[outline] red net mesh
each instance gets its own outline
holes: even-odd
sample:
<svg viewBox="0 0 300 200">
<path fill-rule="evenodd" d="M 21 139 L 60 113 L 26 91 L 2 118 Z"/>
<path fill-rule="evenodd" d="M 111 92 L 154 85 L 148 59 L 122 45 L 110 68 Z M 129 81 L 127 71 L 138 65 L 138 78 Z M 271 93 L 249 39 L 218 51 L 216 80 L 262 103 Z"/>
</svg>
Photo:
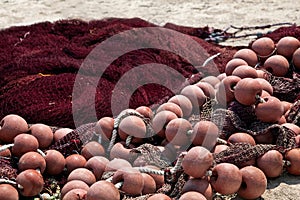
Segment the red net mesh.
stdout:
<svg viewBox="0 0 300 200">
<path fill-rule="evenodd" d="M 17 170 L 13 167 L 14 163 L 12 160 L 3 158 L 0 158 L 0 178 L 9 179 L 14 180 L 16 178 L 17 174 Z"/>
<path fill-rule="evenodd" d="M 35 24 L 30 26 L 14 27 L 0 31 L 1 38 L 0 45 L 0 118 L 10 113 L 15 113 L 21 115 L 31 123 L 42 122 L 50 125 L 74 127 L 71 106 L 71 96 L 76 73 L 84 59 L 96 45 L 113 35 L 122 31 L 138 27 L 155 27 L 155 25 L 138 18 L 128 19 L 113 18 L 88 22 L 77 20 L 64 20 L 53 23 L 46 22 Z M 109 104 L 111 92 L 119 77 L 134 66 L 147 63 L 161 63 L 178 70 L 184 77 L 189 77 L 197 71 L 192 66 L 180 57 L 168 52 L 157 50 L 136 51 L 123 56 L 111 65 L 102 79 L 96 97 L 96 104 L 97 118 L 112 115 Z M 220 71 L 224 70 L 225 65 L 238 48 L 219 46 L 206 42 L 200 38 L 205 38 L 216 30 L 207 27 L 199 28 L 184 27 L 166 23 L 165 28 L 172 29 L 191 36 L 211 55 L 221 52 L 221 55 L 214 60 Z M 156 85 L 148 85 L 138 89 L 131 101 L 130 106 L 135 107 L 142 105 L 150 105 L 171 94 L 170 91 Z M 299 27 L 292 26 L 279 29 L 267 35 L 277 41 L 281 37 L 289 35 L 299 38 Z M 282 94 L 282 84 L 279 88 L 277 93 L 283 97 L 294 98 L 299 89 L 298 81 L 289 84 L 294 95 L 288 95 Z M 90 122 L 90 116 L 83 116 L 81 124 Z M 46 74 L 51 74 L 51 76 L 38 76 L 39 73 Z M 143 77 L 147 77 L 146 71 Z M 184 44 L 180 44 L 185 48 Z M 137 57 L 142 59 L 135 59 Z"/>
<path fill-rule="evenodd" d="M 138 27 L 152 27 L 156 25 L 137 18 L 129 19 L 121 19 L 114 18 L 87 22 L 76 20 L 64 20 L 53 23 L 48 22 L 35 24 L 30 26 L 14 27 L 0 31 L 1 39 L 0 45 L 0 118 L 10 113 L 16 113 L 27 119 L 29 123 L 39 122 L 57 126 L 74 127 L 71 106 L 71 97 L 76 73 L 85 58 L 95 46 L 116 33 Z M 112 115 L 109 104 L 110 96 L 114 86 L 122 75 L 133 67 L 141 64 L 152 63 L 164 64 L 177 70 L 185 77 L 189 77 L 196 72 L 195 68 L 179 56 L 166 51 L 149 49 L 127 53 L 110 65 L 101 79 L 96 97 L 96 104 L 97 118 Z M 208 43 L 197 37 L 206 37 L 211 31 L 207 28 L 193 28 L 183 27 L 167 24 L 166 28 L 173 29 L 192 36 L 209 54 L 222 53 L 215 61 L 220 70 L 235 52 L 234 48 L 226 48 Z M 172 95 L 168 89 L 152 84 L 139 88 L 132 99 L 130 106 L 135 107 L 156 103 L 165 96 Z M 90 116 L 82 116 L 81 124 L 91 122 Z M 147 77 L 148 72 L 144 71 L 143 77 Z M 78 100 L 84 102 L 86 96 Z M 183 42 L 182 47 L 187 49 Z M 43 76 L 38 73 L 46 75 L 52 76 Z"/>
</svg>

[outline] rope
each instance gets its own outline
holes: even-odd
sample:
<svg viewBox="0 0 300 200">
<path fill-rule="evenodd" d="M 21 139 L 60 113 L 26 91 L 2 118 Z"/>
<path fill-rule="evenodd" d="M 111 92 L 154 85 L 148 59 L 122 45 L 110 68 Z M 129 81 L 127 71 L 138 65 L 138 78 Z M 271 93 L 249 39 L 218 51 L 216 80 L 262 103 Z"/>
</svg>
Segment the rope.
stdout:
<svg viewBox="0 0 300 200">
<path fill-rule="evenodd" d="M 137 169 L 142 173 L 153 174 L 158 175 L 162 175 L 162 176 L 166 173 L 162 170 L 160 170 L 152 169 L 148 167 L 134 167 Z"/>
<path fill-rule="evenodd" d="M 130 135 L 126 138 L 126 142 L 125 143 L 127 147 L 129 146 L 133 138 L 133 137 L 134 136 Z"/>
<path fill-rule="evenodd" d="M 179 156 L 176 162 L 174 167 L 170 169 L 171 174 L 175 174 L 177 172 L 182 168 L 181 166 L 183 159 L 187 152 L 182 152 Z"/>
<path fill-rule="evenodd" d="M 295 25 L 294 23 L 284 22 L 282 23 L 277 23 L 259 26 L 244 26 L 240 27 L 232 25 L 231 25 L 223 30 L 221 31 L 217 31 L 213 32 L 206 38 L 204 39 L 207 41 L 217 43 L 224 42 L 229 39 L 233 39 L 244 38 L 254 36 L 256 36 L 256 38 L 262 37 L 264 34 L 260 32 L 256 33 L 251 33 L 240 35 L 236 35 L 239 33 L 243 31 L 249 30 L 249 31 L 253 30 L 264 29 L 273 27 L 278 26 L 291 26 Z M 227 32 L 231 29 L 235 29 L 237 31 L 231 32 L 233 33 Z"/>
<path fill-rule="evenodd" d="M 119 126 L 121 122 L 125 117 L 130 116 L 136 116 L 142 119 L 146 126 L 147 134 L 149 136 L 153 136 L 154 134 L 155 136 L 154 131 L 150 123 L 149 119 L 146 118 L 138 112 L 132 109 L 127 109 L 123 111 L 115 118 L 114 123 L 114 127 L 112 132 L 112 136 L 108 147 L 107 151 L 110 152 L 112 148 L 115 143 L 117 136 Z M 126 140 L 126 146 L 129 146 L 133 136 L 128 136 Z"/>
</svg>

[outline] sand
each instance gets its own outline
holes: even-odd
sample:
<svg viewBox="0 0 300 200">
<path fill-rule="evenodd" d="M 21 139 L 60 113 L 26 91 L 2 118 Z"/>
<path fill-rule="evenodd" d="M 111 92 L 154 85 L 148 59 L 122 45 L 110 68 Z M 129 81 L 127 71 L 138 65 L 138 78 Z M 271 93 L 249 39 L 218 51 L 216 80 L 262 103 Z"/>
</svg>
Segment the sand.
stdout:
<svg viewBox="0 0 300 200">
<path fill-rule="evenodd" d="M 133 0 L 113 0 L 109 1 L 103 0 L 51 0 L 1 0 L 0 5 L 0 29 L 21 25 L 27 25 L 38 22 L 47 21 L 55 21 L 61 19 L 66 19 L 77 18 L 85 20 L 98 19 L 109 17 L 120 17 L 124 18 L 139 17 L 159 25 L 163 25 L 168 22 L 174 23 L 180 25 L 198 27 L 208 26 L 221 29 L 225 29 L 231 25 L 240 26 L 258 26 L 270 24 L 282 23 L 286 22 L 300 24 L 300 5 L 297 1 L 285 0 L 278 1 L 278 0 L 257 1 L 243 0 L 226 0 L 221 2 L 213 0 L 206 0 L 202 1 L 196 0 L 145 0 L 141 1 Z M 294 200 L 299 199 L 300 193 L 300 177 L 284 174 L 280 178 L 274 179 L 268 181 L 268 188 L 262 196 L 262 199 L 271 200 L 283 200 L 290 199 Z M 227 41 L 222 45 L 246 45 L 255 38 L 251 37 L 237 40 L 231 40 Z M 277 26 L 267 29 L 263 29 L 251 31 L 251 33 L 265 33 L 279 27 Z M 249 32 L 241 32 L 244 34 Z"/>
<path fill-rule="evenodd" d="M 254 26 L 278 23 L 286 22 L 300 24 L 300 4 L 297 5 L 296 1 L 286 0 L 265 0 L 254 1 L 244 0 L 227 0 L 223 1 L 207 0 L 202 1 L 198 0 L 114 0 L 110 1 L 104 0 L 54 0 L 50 1 L 46 0 L 2 0 L 0 3 L 0 28 L 4 28 L 16 25 L 24 25 L 44 21 L 53 21 L 61 19 L 76 18 L 87 20 L 96 19 L 100 19 L 108 17 L 121 17 L 126 18 L 139 17 L 159 25 L 163 25 L 168 22 L 174 23 L 180 25 L 199 27 L 208 26 L 221 29 L 225 29 L 231 25 L 240 26 Z M 240 40 L 227 41 L 224 45 L 228 44 L 233 45 L 247 45 L 252 38 L 244 38 Z M 263 33 L 272 30 L 278 27 L 272 27 L 272 29 L 256 30 Z"/>
</svg>

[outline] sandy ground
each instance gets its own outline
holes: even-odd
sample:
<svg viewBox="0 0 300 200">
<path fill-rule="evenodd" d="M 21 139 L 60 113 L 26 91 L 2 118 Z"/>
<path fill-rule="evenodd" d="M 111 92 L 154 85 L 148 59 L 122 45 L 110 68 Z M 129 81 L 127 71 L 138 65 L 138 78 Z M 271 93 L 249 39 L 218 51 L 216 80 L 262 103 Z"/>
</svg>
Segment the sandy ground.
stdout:
<svg viewBox="0 0 300 200">
<path fill-rule="evenodd" d="M 231 25 L 240 26 L 251 26 L 262 25 L 286 22 L 300 24 L 300 5 L 297 1 L 285 0 L 261 0 L 257 1 L 243 0 L 227 0 L 223 1 L 209 0 L 113 0 L 109 1 L 105 0 L 1 0 L 0 5 L 0 28 L 4 28 L 16 25 L 24 25 L 42 21 L 52 21 L 69 18 L 78 18 L 86 20 L 95 19 L 100 19 L 108 17 L 122 17 L 126 18 L 139 17 L 159 25 L 163 25 L 168 22 L 174 23 L 180 25 L 199 27 L 207 25 L 216 28 L 225 29 Z M 248 44 L 250 38 L 239 40 L 230 41 L 230 45 Z M 267 30 L 257 30 L 257 32 L 265 32 L 278 27 L 274 27 Z"/>
<path fill-rule="evenodd" d="M 226 0 L 221 2 L 213 0 L 145 0 L 141 1 L 135 0 L 113 0 L 109 1 L 103 0 L 51 0 L 1 0 L 0 5 L 0 29 L 18 25 L 26 25 L 43 21 L 55 21 L 60 19 L 77 18 L 85 20 L 96 19 L 100 19 L 108 17 L 122 17 L 126 18 L 139 17 L 159 25 L 163 25 L 168 22 L 186 26 L 202 27 L 207 25 L 216 28 L 225 29 L 231 25 L 240 26 L 250 26 L 263 25 L 286 22 L 300 24 L 300 3 L 296 1 L 286 0 L 268 0 L 264 1 L 236 0 Z M 286 174 L 279 178 L 268 181 L 268 188 L 261 199 L 274 200 L 295 200 L 300 198 L 300 177 L 291 176 Z M 242 38 L 244 39 L 228 41 L 230 45 L 247 45 L 252 38 Z M 262 33 L 278 28 L 274 27 L 270 29 L 254 30 Z"/>
</svg>

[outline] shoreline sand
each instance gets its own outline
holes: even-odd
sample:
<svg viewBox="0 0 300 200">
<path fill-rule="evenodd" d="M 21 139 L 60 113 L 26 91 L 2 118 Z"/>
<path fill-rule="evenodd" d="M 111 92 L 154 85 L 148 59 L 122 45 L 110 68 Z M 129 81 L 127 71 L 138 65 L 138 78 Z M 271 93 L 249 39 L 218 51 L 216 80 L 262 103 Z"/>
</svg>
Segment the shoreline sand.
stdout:
<svg viewBox="0 0 300 200">
<path fill-rule="evenodd" d="M 52 22 L 62 19 L 80 19 L 84 20 L 101 19 L 111 17 L 117 17 L 126 18 L 139 17 L 158 25 L 163 25 L 168 22 L 180 25 L 196 27 L 200 27 L 207 26 L 220 29 L 225 29 L 231 25 L 240 27 L 245 26 L 258 26 L 279 23 L 291 23 L 300 24 L 300 5 L 298 6 L 292 1 L 284 0 L 280 1 L 276 0 L 270 0 L 264 1 L 260 0 L 255 2 L 244 0 L 226 0 L 221 2 L 214 0 L 206 0 L 202 1 L 192 0 L 146 0 L 142 1 L 134 0 L 114 0 L 110 1 L 104 0 L 100 1 L 92 0 L 54 0 L 50 1 L 44 0 L 5 0 L 0 3 L 0 29 L 7 28 L 13 26 L 28 25 L 39 22 L 48 21 Z M 248 38 L 236 39 L 223 44 L 224 45 L 247 45 L 254 37 Z M 263 30 L 257 30 L 257 32 L 265 33 L 273 30 L 279 27 L 273 27 Z M 241 32 L 242 35 L 248 32 Z"/>
</svg>

